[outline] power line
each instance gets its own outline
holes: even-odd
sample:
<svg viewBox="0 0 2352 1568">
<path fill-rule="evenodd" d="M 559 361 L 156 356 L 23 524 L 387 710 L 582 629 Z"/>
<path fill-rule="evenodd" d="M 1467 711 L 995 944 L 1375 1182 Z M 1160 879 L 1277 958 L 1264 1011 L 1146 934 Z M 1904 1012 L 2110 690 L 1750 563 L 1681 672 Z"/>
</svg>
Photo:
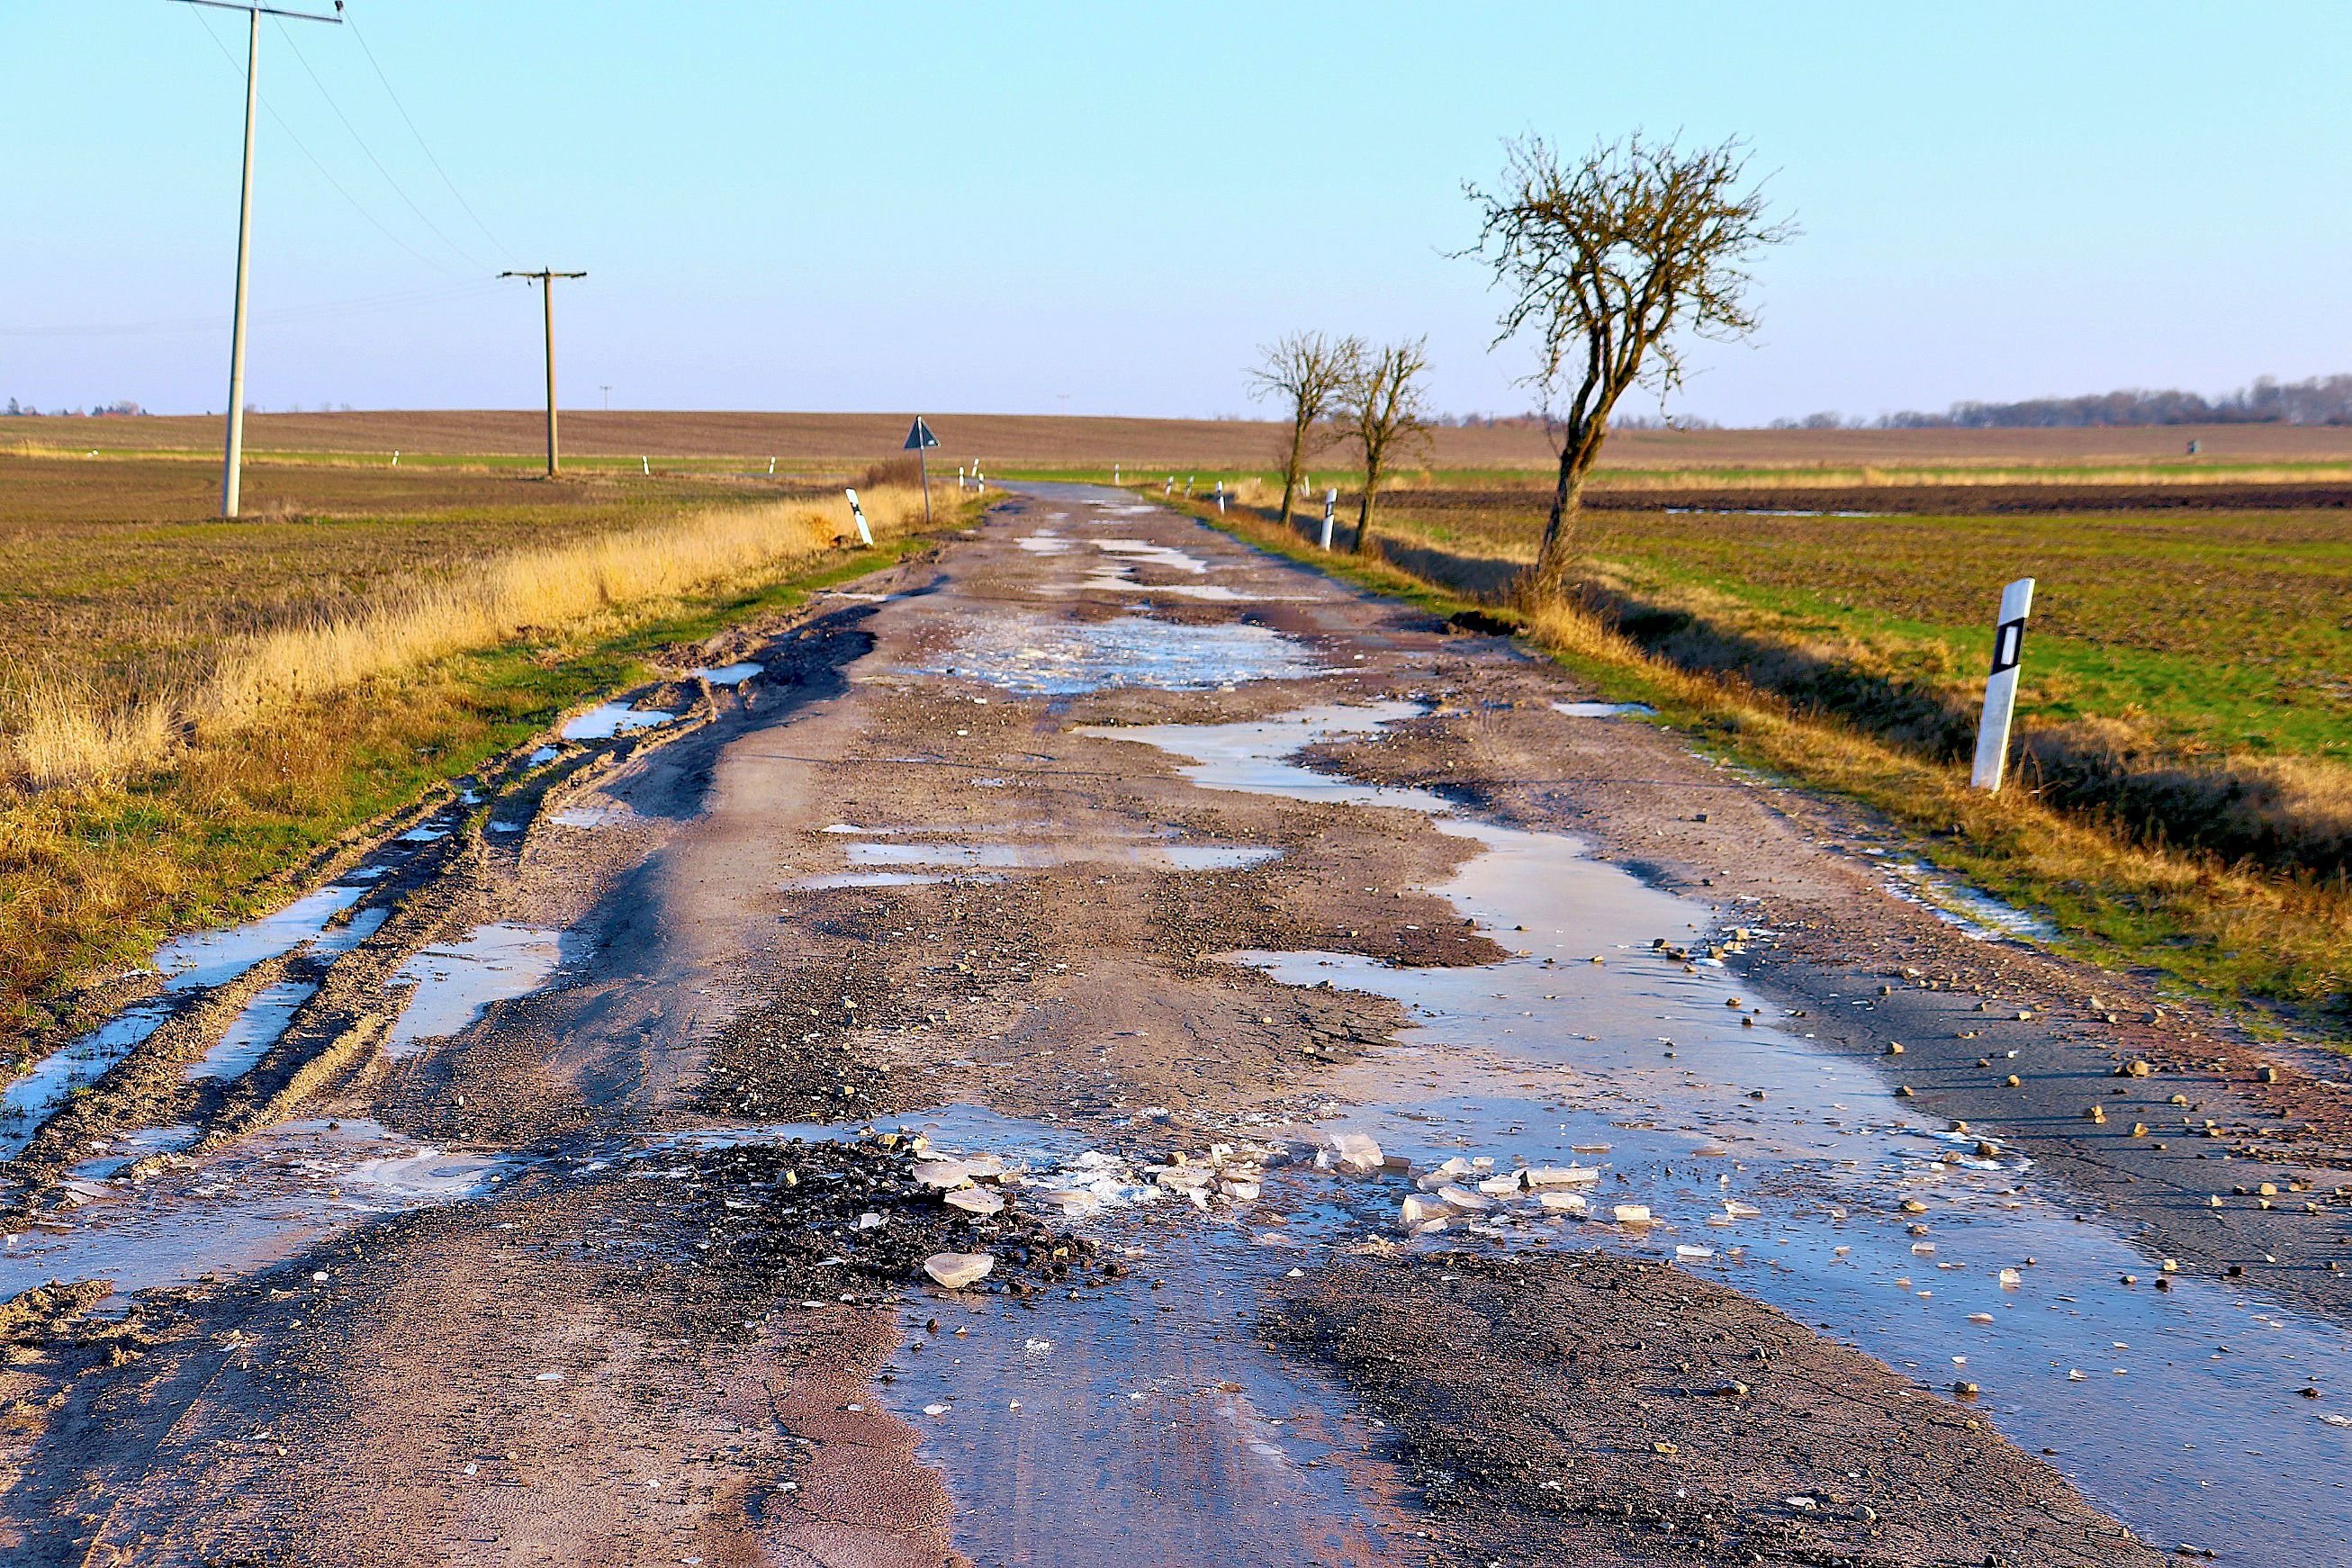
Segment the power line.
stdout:
<svg viewBox="0 0 2352 1568">
<path fill-rule="evenodd" d="M 265 100 L 262 106 L 289 141 L 313 166 L 329 185 L 386 238 L 423 265 L 446 273 L 451 269 L 446 264 L 424 256 L 383 223 L 333 176 L 323 163 L 308 148 L 277 110 Z M 223 45 L 202 13 L 192 6 L 191 10 L 233 72 L 242 78 L 245 73 L 226 47 Z"/>
<path fill-rule="evenodd" d="M 436 284 L 427 288 L 344 300 L 322 300 L 267 312 L 255 312 L 250 319 L 257 325 L 289 324 L 445 303 L 497 293 L 495 281 L 475 280 Z M 0 329 L 0 337 L 30 338 L 115 337 L 216 330 L 229 322 L 227 318 L 215 316 L 122 323 L 96 323 Z"/>
<path fill-rule="evenodd" d="M 285 28 L 281 18 L 275 24 L 287 44 L 324 100 L 363 153 L 390 187 L 429 230 L 471 268 L 486 271 L 485 265 L 450 238 L 411 197 L 369 146 L 301 51 L 290 32 Z"/>
<path fill-rule="evenodd" d="M 453 197 L 484 236 L 511 263 L 517 263 L 517 258 L 488 226 L 470 205 L 432 151 L 369 46 L 353 16 L 346 14 L 346 24 L 399 114 L 411 131 L 419 147 Z"/>
</svg>

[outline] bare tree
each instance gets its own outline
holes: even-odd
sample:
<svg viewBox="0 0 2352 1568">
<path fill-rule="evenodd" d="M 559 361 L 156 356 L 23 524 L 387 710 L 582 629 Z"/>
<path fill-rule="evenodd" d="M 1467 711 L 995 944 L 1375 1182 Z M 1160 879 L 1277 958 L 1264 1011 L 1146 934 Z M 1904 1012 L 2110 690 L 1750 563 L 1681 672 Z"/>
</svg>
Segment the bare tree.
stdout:
<svg viewBox="0 0 2352 1568">
<path fill-rule="evenodd" d="M 1540 137 L 1507 142 L 1504 178 L 1497 190 L 1465 185 L 1483 216 L 1479 243 L 1465 253 L 1487 263 L 1513 300 L 1500 319 L 1496 345 L 1524 332 L 1538 339 L 1538 362 L 1525 384 L 1538 388 L 1559 450 L 1557 484 L 1538 556 L 1526 585 L 1537 598 L 1559 597 L 1572 552 L 1583 488 L 1603 446 L 1612 408 L 1637 382 L 1651 384 L 1663 395 L 1681 384 L 1682 364 L 1676 334 L 1730 341 L 1752 331 L 1757 319 L 1745 300 L 1747 259 L 1759 249 L 1794 237 L 1793 225 L 1769 220 L 1760 189 L 1745 186 L 1747 154 L 1737 141 L 1687 151 L 1635 134 L 1615 143 L 1600 142 L 1578 163 L 1566 164 Z"/>
<path fill-rule="evenodd" d="M 1425 439 L 1431 422 L 1421 378 L 1427 369 L 1425 339 L 1415 339 L 1363 354 L 1338 397 L 1337 415 L 1345 437 L 1357 446 L 1365 468 L 1353 551 L 1359 554 L 1367 552 L 1377 494 L 1390 468 Z"/>
<path fill-rule="evenodd" d="M 1249 373 L 1253 397 L 1280 396 L 1287 405 L 1289 425 L 1279 522 L 1286 528 L 1289 525 L 1303 468 L 1316 428 L 1333 413 L 1339 397 L 1364 355 L 1363 341 L 1354 336 L 1328 339 L 1322 332 L 1292 332 L 1260 349 L 1259 364 Z"/>
</svg>

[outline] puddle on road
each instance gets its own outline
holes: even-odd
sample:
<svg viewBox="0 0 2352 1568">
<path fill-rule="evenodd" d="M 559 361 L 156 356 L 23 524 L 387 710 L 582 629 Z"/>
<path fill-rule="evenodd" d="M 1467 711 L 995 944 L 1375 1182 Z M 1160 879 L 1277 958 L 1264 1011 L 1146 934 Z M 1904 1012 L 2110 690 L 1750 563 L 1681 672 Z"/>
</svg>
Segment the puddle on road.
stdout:
<svg viewBox="0 0 2352 1568">
<path fill-rule="evenodd" d="M 737 686 L 763 672 L 765 665 L 758 661 L 740 661 L 724 666 L 699 668 L 689 672 L 689 677 L 698 678 L 715 687 L 729 687 Z"/>
<path fill-rule="evenodd" d="M 1112 559 L 1095 566 L 1078 583 L 1054 590 L 1062 592 L 1096 590 L 1146 595 L 1160 595 L 1218 603 L 1262 602 L 1296 599 L 1304 596 L 1240 590 L 1227 584 L 1203 582 L 1143 583 L 1135 576 L 1138 564 L 1149 564 L 1195 576 L 1203 576 L 1212 569 L 1209 562 L 1184 550 L 1138 540 L 1095 540 L 1096 547 Z M 1065 544 L 1066 541 L 1024 539 L 1016 542 L 1036 553 L 1065 553 L 1061 549 L 1047 551 L 1037 547 L 1043 543 Z"/>
<path fill-rule="evenodd" d="M 675 713 L 655 710 L 636 710 L 624 700 L 605 703 L 566 721 L 558 731 L 562 739 L 576 741 L 603 740 L 668 723 L 679 717 Z"/>
<path fill-rule="evenodd" d="M 642 820 L 637 813 L 626 804 L 615 803 L 596 805 L 577 805 L 558 810 L 548 819 L 554 825 L 577 828 L 591 829 L 635 824 Z"/>
<path fill-rule="evenodd" d="M 781 885 L 787 891 L 814 891 L 839 889 L 864 889 L 933 885 L 957 879 L 939 874 L 894 871 L 873 871 L 824 874 L 793 879 Z"/>
<path fill-rule="evenodd" d="M 1662 1222 L 1638 1233 L 1575 1221 L 1456 1224 L 1427 1245 L 1542 1235 L 1675 1258 L 1863 1348 L 1938 1389 L 1964 1378 L 1984 1390 L 1977 1407 L 2030 1451 L 2051 1447 L 2058 1468 L 2150 1541 L 2210 1543 L 2280 1561 L 2335 1560 L 2352 1541 L 2352 1433 L 2318 1418 L 2352 1413 L 2352 1392 L 2328 1386 L 2352 1350 L 2352 1333 L 2272 1305 L 2225 1280 L 2176 1276 L 2168 1293 L 2152 1290 L 2158 1262 L 2015 1158 L 1976 1159 L 1973 1142 L 1906 1112 L 1870 1068 L 1728 1006 L 1728 977 L 1650 952 L 1652 938 L 1687 941 L 1714 913 L 1585 856 L 1574 839 L 1461 820 L 1433 794 L 1348 783 L 1281 760 L 1306 745 L 1402 715 L 1389 709 L 1316 710 L 1302 722 L 1090 729 L 1087 732 L 1147 742 L 1191 761 L 1181 773 L 1204 787 L 1427 811 L 1440 831 L 1476 839 L 1486 850 L 1437 890 L 1517 957 L 1483 967 L 1394 969 L 1353 954 L 1238 954 L 1287 984 L 1329 984 L 1392 997 L 1417 1017 L 1404 1046 L 1370 1057 L 1330 1080 L 1350 1105 L 1343 1120 L 1424 1166 L 1453 1155 L 1602 1165 L 1593 1207 L 1645 1204 Z M 2298 1396 L 2316 1378 L 2326 1397 Z"/>
<path fill-rule="evenodd" d="M 424 947 L 404 963 L 387 984 L 387 989 L 413 984 L 415 989 L 386 1039 L 385 1053 L 394 1058 L 413 1054 L 424 1041 L 456 1035 L 478 1018 L 491 1005 L 538 990 L 563 961 L 560 931 L 499 922 L 478 927 L 457 942 Z"/>
<path fill-rule="evenodd" d="M 2032 942 L 2046 942 L 2057 936 L 2056 929 L 2047 921 L 1966 884 L 1948 879 L 1921 862 L 1889 858 L 1879 861 L 1882 885 L 1895 899 L 1921 907 L 1940 921 L 1976 940 L 2009 938 Z"/>
<path fill-rule="evenodd" d="M 110 1201 L 92 1203 L 7 1238 L 0 1249 L 0 1300 L 54 1279 L 110 1279 L 119 1297 L 144 1289 L 247 1274 L 298 1255 L 319 1241 L 367 1218 L 473 1197 L 492 1192 L 517 1163 L 487 1155 L 440 1151 L 395 1136 L 371 1121 L 295 1121 L 244 1140 L 215 1156 L 159 1173 L 138 1184 L 110 1184 Z"/>
<path fill-rule="evenodd" d="M 1554 710 L 1570 717 L 1601 718 L 1655 715 L 1656 710 L 1649 704 L 1639 702 L 1612 702 L 1593 700 L 1555 701 L 1550 704 Z"/>
<path fill-rule="evenodd" d="M 141 1159 L 156 1154 L 176 1152 L 194 1142 L 199 1130 L 192 1124 L 176 1124 L 147 1128 L 114 1138 L 93 1141 L 94 1155 L 68 1170 L 66 1185 L 79 1199 L 112 1194 L 106 1189 L 95 1187 Z"/>
<path fill-rule="evenodd" d="M 266 960 L 283 955 L 325 933 L 331 921 L 364 897 L 370 889 L 365 880 L 348 879 L 313 891 L 277 912 L 244 925 L 184 936 L 169 941 L 157 949 L 153 966 L 166 977 L 166 989 L 172 993 L 213 988 L 234 979 Z"/>
<path fill-rule="evenodd" d="M 385 868 L 380 865 L 352 871 L 257 921 L 173 938 L 158 947 L 153 966 L 165 978 L 161 1000 L 131 1005 L 101 1025 L 58 1049 L 0 1091 L 0 1163 L 16 1158 L 69 1093 L 94 1083 L 151 1036 L 195 994 L 232 982 L 259 963 L 299 949 L 331 958 L 350 951 L 381 926 L 389 911 L 380 908 L 362 911 L 347 921 L 334 922 L 368 893 Z"/>
<path fill-rule="evenodd" d="M 330 926 L 323 934 L 310 942 L 307 950 L 310 954 L 331 958 L 351 952 L 381 929 L 392 911 L 388 906 L 376 906 L 360 911 L 346 921 Z"/>
<path fill-rule="evenodd" d="M 954 1543 L 968 1558 L 983 1563 L 1133 1561 L 1259 1565 L 1388 1562 L 1412 1534 L 1398 1500 L 1405 1493 L 1381 1423 L 1357 1414 L 1346 1390 L 1311 1367 L 1267 1351 L 1256 1332 L 1265 1282 L 1307 1260 L 1304 1249 L 1328 1237 L 1276 1235 L 1270 1246 L 1242 1226 L 1196 1223 L 1188 1205 L 1120 1211 L 1084 1226 L 1136 1271 L 1108 1289 L 1029 1309 L 990 1296 L 918 1292 L 903 1313 L 907 1342 L 893 1358 L 883 1400 L 920 1434 L 919 1455 L 942 1471 L 956 1502 Z M 1268 1189 L 1302 1233 L 1311 1230 L 1305 1196 L 1282 1181 Z"/>
<path fill-rule="evenodd" d="M 169 1015 L 163 1006 L 133 1006 L 52 1054 L 10 1083 L 0 1096 L 0 1160 L 14 1160 L 70 1092 L 91 1084 L 157 1030 Z"/>
<path fill-rule="evenodd" d="M 1042 868 L 1071 864 L 1115 864 L 1171 870 L 1235 869 L 1265 864 L 1280 856 L 1280 847 L 1262 846 L 1117 844 L 1076 840 L 1065 843 L 857 842 L 848 847 L 848 858 L 854 866 L 915 866 L 943 868 Z"/>
<path fill-rule="evenodd" d="M 271 985 L 261 990 L 224 1032 L 222 1037 L 200 1060 L 190 1065 L 184 1075 L 186 1081 L 239 1079 L 265 1056 L 284 1034 L 295 1012 L 320 989 L 317 984 L 288 981 Z"/>
<path fill-rule="evenodd" d="M 951 676 L 1025 695 L 1070 695 L 1108 688 L 1198 690 L 1229 689 L 1244 681 L 1306 679 L 1325 672 L 1306 646 L 1265 627 L 1238 623 L 1194 627 L 1134 615 L 1089 623 L 1008 615 L 961 628 L 954 648 L 928 664 L 899 672 Z"/>
<path fill-rule="evenodd" d="M 1092 542 L 1102 552 L 1202 576 L 1210 570 L 1208 562 L 1183 550 L 1140 540 L 1097 540 Z"/>
</svg>

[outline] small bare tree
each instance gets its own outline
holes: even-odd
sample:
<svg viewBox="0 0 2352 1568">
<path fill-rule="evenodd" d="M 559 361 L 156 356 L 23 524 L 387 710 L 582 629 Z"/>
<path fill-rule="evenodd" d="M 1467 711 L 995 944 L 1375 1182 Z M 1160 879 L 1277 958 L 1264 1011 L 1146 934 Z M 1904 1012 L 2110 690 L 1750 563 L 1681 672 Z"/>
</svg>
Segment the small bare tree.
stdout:
<svg viewBox="0 0 2352 1568">
<path fill-rule="evenodd" d="M 1328 339 L 1322 332 L 1292 332 L 1260 349 L 1259 364 L 1249 373 L 1253 397 L 1280 397 L 1287 406 L 1288 429 L 1279 521 L 1284 528 L 1289 526 L 1304 466 L 1317 426 L 1332 416 L 1339 397 L 1364 355 L 1364 344 L 1357 336 Z"/>
<path fill-rule="evenodd" d="M 1368 550 L 1377 494 L 1390 469 L 1424 441 L 1430 424 L 1422 378 L 1427 368 L 1424 339 L 1417 339 L 1364 353 L 1339 395 L 1338 416 L 1345 437 L 1357 447 L 1365 468 L 1353 551 L 1360 554 Z"/>
<path fill-rule="evenodd" d="M 1538 366 L 1524 383 L 1539 389 L 1559 451 L 1556 487 L 1538 559 L 1525 584 L 1537 598 L 1559 598 L 1570 565 L 1584 485 L 1601 453 L 1613 406 L 1637 383 L 1650 384 L 1663 395 L 1681 384 L 1682 364 L 1676 334 L 1730 341 L 1753 331 L 1757 320 L 1745 300 L 1747 258 L 1795 234 L 1793 225 L 1769 220 L 1760 189 L 1745 187 L 1746 154 L 1738 142 L 1691 150 L 1646 141 L 1637 133 L 1615 143 L 1600 142 L 1579 162 L 1566 164 L 1540 137 L 1507 142 L 1504 178 L 1497 190 L 1465 185 L 1483 216 L 1479 243 L 1465 254 L 1486 261 L 1511 298 L 1495 343 L 1528 332 L 1538 341 Z"/>
</svg>

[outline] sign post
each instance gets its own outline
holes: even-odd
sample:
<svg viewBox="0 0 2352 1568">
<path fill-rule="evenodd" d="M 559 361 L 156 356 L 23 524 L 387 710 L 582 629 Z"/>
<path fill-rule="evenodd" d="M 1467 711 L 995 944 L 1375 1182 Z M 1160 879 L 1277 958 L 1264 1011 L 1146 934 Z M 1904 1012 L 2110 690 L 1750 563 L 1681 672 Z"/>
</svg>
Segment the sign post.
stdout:
<svg viewBox="0 0 2352 1568">
<path fill-rule="evenodd" d="M 856 530 L 863 544 L 871 548 L 875 542 L 856 492 L 855 489 L 847 489 L 845 492 Z"/>
<path fill-rule="evenodd" d="M 931 524 L 931 512 L 928 486 L 927 450 L 940 445 L 921 416 L 917 416 L 902 447 L 918 451 L 924 503 L 926 528 Z M 859 513 L 860 529 L 864 530 L 863 516 Z"/>
<path fill-rule="evenodd" d="M 1997 792 L 2001 786 L 2006 765 L 2025 626 L 2030 613 L 2035 581 L 2026 577 L 2005 585 L 2000 605 L 1991 661 L 1971 778 L 1973 788 Z"/>
<path fill-rule="evenodd" d="M 1321 548 L 1327 552 L 1332 549 L 1336 500 L 1336 489 L 1327 489 L 1323 510 L 1320 543 Z"/>
</svg>

